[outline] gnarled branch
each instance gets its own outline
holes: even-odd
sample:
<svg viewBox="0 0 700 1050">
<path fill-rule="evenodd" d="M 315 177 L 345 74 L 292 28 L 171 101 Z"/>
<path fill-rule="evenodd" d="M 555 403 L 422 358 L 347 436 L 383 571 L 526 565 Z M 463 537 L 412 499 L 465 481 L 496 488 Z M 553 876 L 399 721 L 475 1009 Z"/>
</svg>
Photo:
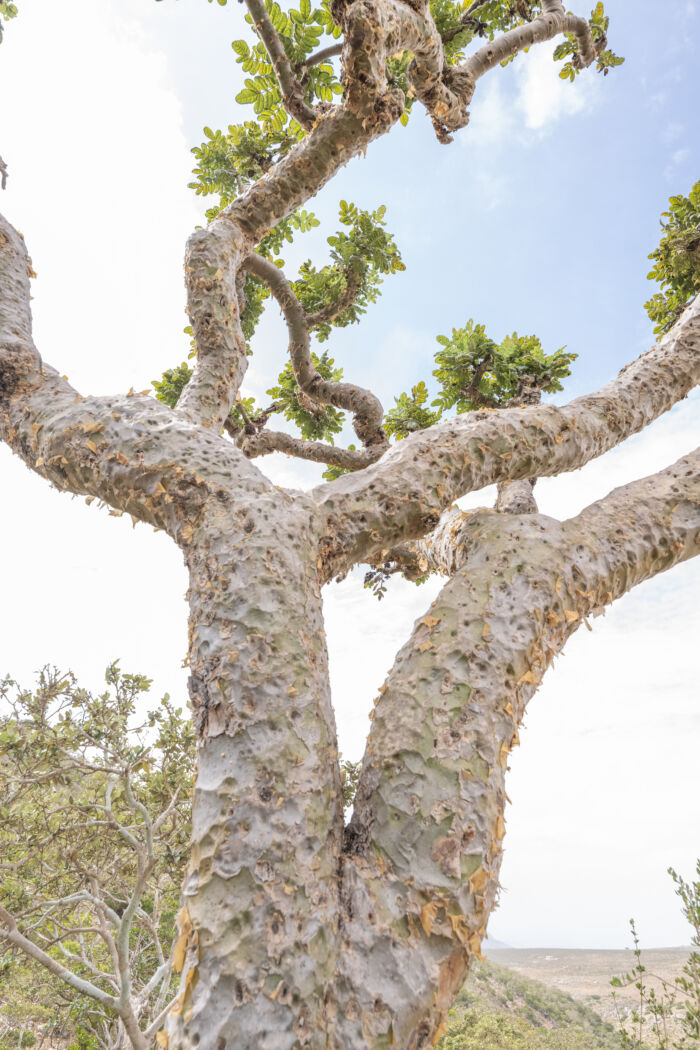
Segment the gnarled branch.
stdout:
<svg viewBox="0 0 700 1050">
<path fill-rule="evenodd" d="M 356 450 L 341 448 L 318 441 L 310 441 L 279 431 L 262 430 L 254 434 L 248 435 L 238 430 L 234 436 L 239 446 L 246 456 L 252 459 L 275 452 L 279 452 L 309 461 L 335 466 L 348 471 L 360 470 L 374 462 L 383 454 L 383 449 L 374 447 Z"/>
<path fill-rule="evenodd" d="M 116 514 L 128 513 L 170 533 L 177 541 L 186 543 L 206 501 L 227 490 L 234 477 L 260 491 L 271 486 L 229 442 L 222 442 L 216 433 L 193 427 L 155 399 L 131 392 L 124 396 L 84 398 L 50 366 L 43 364 L 32 340 L 29 279 L 31 266 L 24 242 L 7 220 L 0 216 L 0 437 L 30 468 L 61 490 L 97 498 L 109 504 Z"/>
<path fill-rule="evenodd" d="M 561 0 L 543 0 L 543 11 L 530 22 L 512 29 L 482 47 L 465 62 L 462 68 L 466 69 L 476 81 L 487 72 L 527 48 L 550 39 L 562 33 L 573 33 L 579 44 L 578 62 L 581 68 L 589 67 L 596 59 L 596 52 L 588 22 L 583 18 L 566 13 Z"/>
<path fill-rule="evenodd" d="M 617 490 L 564 524 L 541 515 L 506 516 L 483 510 L 472 517 L 472 541 L 462 566 L 414 628 L 377 700 L 346 846 L 344 884 L 346 950 L 339 993 L 360 1003 L 359 1018 L 348 1018 L 343 1033 L 351 1046 L 354 1025 L 377 1023 L 375 1004 L 381 1000 L 384 1018 L 399 1046 L 429 1044 L 462 981 L 470 958 L 478 953 L 497 891 L 505 821 L 505 774 L 526 706 L 556 654 L 583 621 L 644 580 L 700 553 L 700 448 L 665 471 Z"/>
<path fill-rule="evenodd" d="M 326 578 L 405 540 L 424 536 L 435 528 L 444 509 L 467 493 L 501 481 L 549 476 L 576 469 L 610 449 L 663 414 L 700 383 L 700 301 L 694 301 L 671 331 L 652 349 L 622 371 L 616 379 L 594 393 L 578 398 L 565 406 L 546 405 L 465 414 L 405 438 L 360 475 L 347 475 L 312 492 L 329 523 L 323 544 L 324 574 Z"/>
<path fill-rule="evenodd" d="M 364 446 L 383 451 L 389 447 L 389 443 L 382 429 L 383 410 L 379 401 L 370 391 L 348 383 L 324 379 L 316 369 L 311 358 L 308 317 L 282 271 L 270 261 L 256 254 L 252 254 L 242 264 L 253 273 L 265 281 L 282 309 L 289 332 L 289 352 L 294 373 L 300 390 L 315 402 L 345 409 L 353 413 L 353 427 Z"/>
</svg>

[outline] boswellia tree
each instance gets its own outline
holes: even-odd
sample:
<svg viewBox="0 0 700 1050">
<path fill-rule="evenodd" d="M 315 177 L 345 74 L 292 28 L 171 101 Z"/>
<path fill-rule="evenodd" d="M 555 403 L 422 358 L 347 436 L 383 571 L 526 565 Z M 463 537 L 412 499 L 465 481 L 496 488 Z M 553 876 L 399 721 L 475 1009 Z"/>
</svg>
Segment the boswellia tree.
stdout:
<svg viewBox="0 0 700 1050">
<path fill-rule="evenodd" d="M 561 407 L 539 401 L 542 391 L 559 389 L 571 360 L 563 351 L 545 352 L 535 337 L 492 338 L 474 321 L 441 338 L 434 369 L 441 392 L 433 403 L 420 383 L 386 414 L 373 393 L 345 380 L 333 359 L 310 345 L 362 317 L 385 276 L 403 265 L 380 208 L 370 213 L 343 202 L 327 265 L 305 264 L 294 279 L 279 266 L 281 245 L 316 221 L 303 207 L 336 172 L 421 104 L 444 144 L 468 124 L 469 106 L 482 78 L 523 51 L 554 40 L 563 79 L 595 66 L 604 74 L 622 61 L 608 49 L 603 4 L 589 16 L 568 13 L 560 0 L 457 2 L 442 0 L 335 0 L 283 11 L 274 0 L 246 0 L 252 39 L 233 44 L 248 79 L 237 101 L 254 108 L 251 118 L 223 132 L 209 131 L 197 154 L 197 190 L 216 197 L 207 226 L 192 232 L 184 267 L 194 357 L 164 374 L 154 399 L 143 392 L 84 397 L 41 357 L 31 338 L 30 261 L 23 239 L 5 218 L 0 225 L 0 436 L 29 467 L 61 490 L 85 495 L 165 531 L 181 549 L 189 572 L 191 704 L 198 742 L 191 848 L 175 955 L 182 984 L 159 1041 L 173 1050 L 419 1049 L 431 1045 L 481 943 L 495 899 L 504 834 L 505 776 L 524 710 L 550 663 L 576 629 L 630 588 L 700 551 L 700 449 L 652 477 L 632 482 L 564 523 L 536 513 L 533 479 L 576 469 L 658 418 L 700 382 L 700 319 L 698 312 L 697 197 L 677 199 L 656 265 L 668 303 L 655 302 L 661 341 L 604 388 Z M 364 563 L 375 587 L 397 570 L 414 579 L 440 572 L 446 583 L 400 652 L 376 703 L 350 824 L 346 827 L 322 619 L 321 586 Z M 259 315 L 274 298 L 289 328 L 289 356 L 268 404 L 257 406 L 239 394 Z M 253 461 L 277 450 L 327 465 L 325 482 L 308 492 L 279 489 Z M 453 508 L 457 498 L 493 483 L 500 485 L 497 508 L 467 514 Z M 352 416 L 357 447 L 336 447 L 345 412 Z M 0 931 L 31 938 L 6 907 Z M 280 413 L 299 428 L 297 435 L 270 425 Z"/>
</svg>

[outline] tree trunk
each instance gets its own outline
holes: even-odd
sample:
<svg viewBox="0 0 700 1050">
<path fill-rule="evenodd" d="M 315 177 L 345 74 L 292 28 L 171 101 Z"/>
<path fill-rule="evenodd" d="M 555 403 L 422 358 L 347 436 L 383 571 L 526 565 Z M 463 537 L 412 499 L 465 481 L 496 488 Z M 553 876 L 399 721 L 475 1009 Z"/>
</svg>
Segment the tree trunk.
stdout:
<svg viewBox="0 0 700 1050">
<path fill-rule="evenodd" d="M 194 802 L 192 856 L 185 884 L 181 926 L 194 926 L 171 1045 L 250 1050 L 327 1046 L 327 996 L 337 965 L 338 897 L 337 870 L 343 820 L 335 725 L 331 705 L 321 597 L 316 568 L 316 545 L 308 498 L 266 491 L 244 504 L 231 499 L 213 503 L 184 548 L 190 575 L 191 697 L 195 722 L 201 735 Z"/>
<path fill-rule="evenodd" d="M 201 739 L 194 807 L 193 851 L 180 927 L 188 947 L 181 997 L 170 1026 L 170 1048 L 261 1050 L 384 1050 L 390 1046 L 420 1050 L 438 1039 L 446 1013 L 480 947 L 497 894 L 505 826 L 505 775 L 526 707 L 552 660 L 579 626 L 633 586 L 700 551 L 700 456 L 698 451 L 660 474 L 624 487 L 564 524 L 539 514 L 476 513 L 463 519 L 452 577 L 403 647 L 377 701 L 351 824 L 342 840 L 343 818 L 317 574 L 318 519 L 310 497 L 283 492 L 273 498 L 264 490 L 241 506 L 228 499 L 213 501 L 183 546 L 190 571 L 192 704 Z"/>
</svg>

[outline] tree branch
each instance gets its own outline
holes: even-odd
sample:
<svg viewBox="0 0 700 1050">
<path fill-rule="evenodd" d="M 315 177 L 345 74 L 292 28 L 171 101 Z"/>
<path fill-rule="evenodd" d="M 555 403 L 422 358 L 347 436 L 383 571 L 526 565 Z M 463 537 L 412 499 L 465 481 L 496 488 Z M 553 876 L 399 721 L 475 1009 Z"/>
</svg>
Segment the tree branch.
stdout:
<svg viewBox="0 0 700 1050">
<path fill-rule="evenodd" d="M 665 471 L 617 490 L 564 524 L 541 515 L 502 515 L 483 510 L 472 517 L 472 540 L 459 570 L 414 629 L 378 697 L 347 840 L 344 876 L 345 935 L 349 948 L 339 985 L 348 982 L 346 996 L 360 1002 L 361 1024 L 368 1025 L 380 1000 L 398 1046 L 418 1045 L 415 1019 L 428 1018 L 423 1041 L 428 1044 L 462 982 L 470 957 L 477 954 L 496 895 L 505 825 L 505 773 L 526 705 L 555 656 L 580 624 L 639 583 L 700 553 L 700 448 Z"/>
<path fill-rule="evenodd" d="M 577 399 L 563 407 L 548 405 L 465 414 L 403 439 L 374 465 L 313 490 L 313 496 L 327 519 L 326 535 L 322 542 L 324 580 L 408 539 L 421 537 L 434 529 L 444 509 L 466 493 L 500 481 L 549 476 L 577 469 L 657 419 L 700 382 L 700 300 L 695 300 L 670 332 L 654 347 L 597 392 Z"/>
<path fill-rule="evenodd" d="M 383 454 L 383 449 L 375 447 L 359 450 L 341 448 L 317 441 L 310 441 L 290 435 L 284 432 L 262 430 L 255 434 L 242 436 L 239 430 L 236 435 L 236 439 L 245 455 L 250 459 L 276 452 L 280 452 L 305 460 L 339 467 L 349 471 L 360 470 L 374 462 Z"/>
<path fill-rule="evenodd" d="M 583 18 L 566 13 L 561 0 L 543 0 L 543 11 L 530 22 L 512 29 L 486 44 L 466 60 L 462 68 L 472 76 L 475 82 L 487 72 L 498 65 L 537 43 L 546 41 L 562 33 L 570 32 L 574 34 L 579 44 L 579 62 L 580 68 L 588 67 L 595 61 L 596 53 L 588 21 Z"/>
<path fill-rule="evenodd" d="M 14 918 L 7 910 L 0 906 L 0 937 L 13 946 L 37 962 L 82 995 L 86 995 L 115 1010 L 119 1008 L 119 1001 L 90 982 L 78 977 L 46 953 L 21 933 Z"/>
<path fill-rule="evenodd" d="M 353 413 L 353 427 L 365 447 L 386 450 L 390 445 L 382 429 L 383 409 L 377 398 L 369 391 L 351 384 L 324 379 L 315 368 L 311 357 L 308 318 L 283 272 L 270 261 L 255 253 L 245 260 L 244 267 L 266 282 L 283 312 L 289 333 L 289 352 L 294 373 L 300 390 L 316 402 L 345 409 Z"/>
<path fill-rule="evenodd" d="M 303 129 L 310 130 L 317 118 L 314 109 L 305 102 L 303 89 L 296 76 L 281 39 L 275 28 L 262 0 L 244 0 L 253 20 L 253 24 L 267 51 L 281 90 L 283 104 L 287 112 Z"/>
<path fill-rule="evenodd" d="M 430 112 L 439 139 L 449 141 L 449 133 L 466 125 L 477 70 L 479 76 L 491 66 L 480 52 L 462 67 L 446 67 L 442 43 L 427 4 L 422 10 L 398 0 L 358 0 L 338 8 L 344 34 L 342 57 L 344 102 L 318 118 L 307 136 L 284 156 L 267 175 L 239 196 L 213 223 L 189 237 L 185 266 L 189 312 L 197 354 L 196 370 L 181 397 L 176 411 L 187 419 L 220 429 L 224 424 L 247 368 L 245 341 L 241 332 L 236 280 L 240 265 L 270 229 L 313 196 L 337 170 L 391 128 L 404 110 L 404 93 L 387 85 L 386 61 L 396 51 L 409 50 L 416 56 L 408 74 L 415 94 Z M 537 30 L 543 40 L 569 26 L 568 17 L 555 12 L 542 17 Z M 263 9 L 264 0 L 254 0 Z"/>
<path fill-rule="evenodd" d="M 350 270 L 344 274 L 346 285 L 338 300 L 325 306 L 311 314 L 307 314 L 307 322 L 310 330 L 325 322 L 329 322 L 334 320 L 356 300 L 360 287 L 360 277 L 354 270 Z"/>
<path fill-rule="evenodd" d="M 327 62 L 332 58 L 340 56 L 343 50 L 343 43 L 339 42 L 321 49 L 306 58 L 296 66 L 296 71 L 302 73 L 312 67 Z"/>
<path fill-rule="evenodd" d="M 123 396 L 83 398 L 67 380 L 42 362 L 32 340 L 31 329 L 29 274 L 30 263 L 23 240 L 5 219 L 0 216 L 0 437 L 29 467 L 59 489 L 106 501 L 118 515 L 125 512 L 168 532 L 179 543 L 187 543 L 207 501 L 228 491 L 233 479 L 260 492 L 271 487 L 258 470 L 229 442 L 221 440 L 217 434 L 193 426 L 156 399 L 131 392 Z"/>
</svg>

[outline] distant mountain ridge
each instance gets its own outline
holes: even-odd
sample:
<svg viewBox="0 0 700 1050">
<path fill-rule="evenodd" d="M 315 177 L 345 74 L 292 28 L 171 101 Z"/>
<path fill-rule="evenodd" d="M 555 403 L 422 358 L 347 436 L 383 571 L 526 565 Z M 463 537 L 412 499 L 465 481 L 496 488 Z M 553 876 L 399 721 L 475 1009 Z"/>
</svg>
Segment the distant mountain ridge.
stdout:
<svg viewBox="0 0 700 1050">
<path fill-rule="evenodd" d="M 512 946 L 495 938 L 487 937 L 482 944 L 482 950 L 486 952 L 490 950 L 500 950 L 511 949 Z"/>
</svg>

